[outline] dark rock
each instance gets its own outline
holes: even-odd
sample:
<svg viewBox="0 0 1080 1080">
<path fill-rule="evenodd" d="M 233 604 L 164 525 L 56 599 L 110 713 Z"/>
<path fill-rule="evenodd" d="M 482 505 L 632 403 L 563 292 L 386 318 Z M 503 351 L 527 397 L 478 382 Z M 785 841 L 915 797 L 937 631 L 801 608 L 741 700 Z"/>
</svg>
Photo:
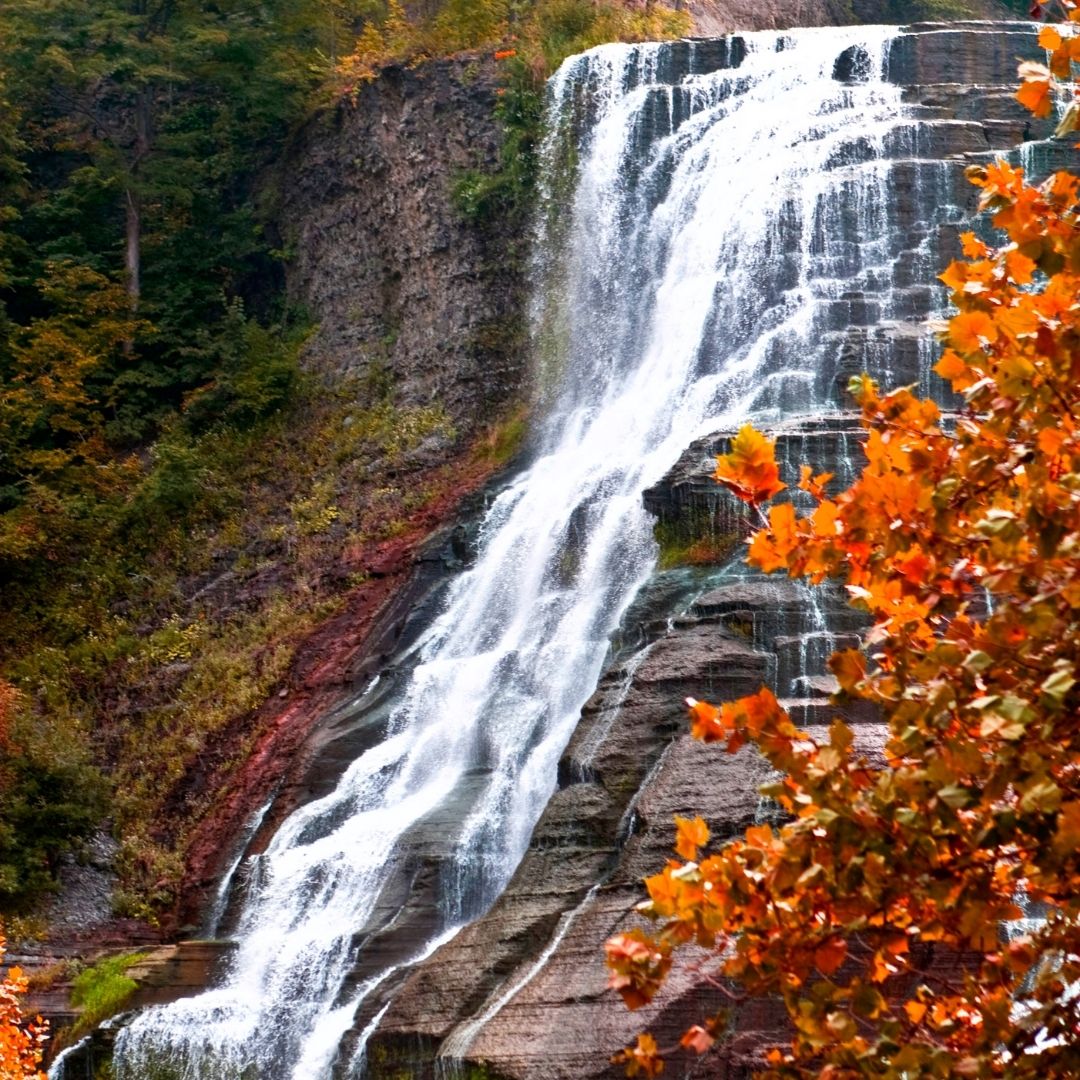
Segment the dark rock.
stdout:
<svg viewBox="0 0 1080 1080">
<path fill-rule="evenodd" d="M 864 82 L 868 80 L 871 72 L 871 59 L 866 50 L 861 46 L 853 45 L 846 49 L 838 56 L 833 68 L 833 78 L 840 82 L 849 83 Z"/>
<path fill-rule="evenodd" d="M 889 80 L 904 86 L 927 85 L 944 81 L 971 86 L 1009 85 L 1015 81 L 1017 57 L 1033 55 L 1037 50 L 1035 39 L 1037 29 L 1032 23 L 1011 22 L 928 23 L 912 24 L 907 33 L 893 40 L 887 60 L 887 68 Z"/>
<path fill-rule="evenodd" d="M 466 1075 L 543 1080 L 616 1077 L 609 1056 L 645 1028 L 669 1046 L 691 1020 L 714 1008 L 713 992 L 683 973 L 656 1002 L 632 1015 L 605 990 L 602 943 L 610 934 L 633 925 L 641 877 L 656 872 L 670 852 L 673 814 L 701 813 L 717 837 L 733 836 L 752 822 L 776 820 L 776 807 L 756 794 L 770 769 L 751 749 L 732 755 L 693 742 L 685 732 L 682 697 L 728 700 L 769 682 L 797 722 L 819 738 L 838 711 L 854 724 L 856 751 L 880 766 L 886 729 L 867 706 L 840 708 L 829 700 L 836 685 L 824 666 L 832 649 L 858 644 L 865 620 L 835 587 L 814 592 L 796 582 L 761 578 L 731 563 L 691 602 L 672 612 L 670 631 L 632 655 L 622 650 L 590 701 L 559 765 L 559 788 L 535 829 L 532 845 L 507 889 L 488 914 L 465 929 L 404 979 L 370 1041 L 367 1063 L 373 1077 Z M 880 289 L 843 290 L 822 305 L 821 334 L 830 351 L 825 369 L 814 374 L 842 402 L 847 378 L 867 369 L 888 384 L 925 380 L 923 320 L 941 301 L 932 284 L 933 270 L 955 252 L 955 228 L 974 204 L 962 167 L 1002 145 L 1017 122 L 1003 92 L 978 107 L 986 85 L 1010 85 L 1015 57 L 1034 45 L 1029 28 L 927 24 L 892 49 L 889 75 L 904 85 L 913 110 L 911 126 L 889 138 L 889 185 L 897 204 Z M 745 533 L 748 516 L 712 479 L 715 455 L 727 449 L 732 432 L 720 432 L 694 442 L 662 481 L 644 493 L 645 504 L 663 524 Z M 806 495 L 795 488 L 801 463 L 835 473 L 837 486 L 849 484 L 861 464 L 861 430 L 854 415 L 838 408 L 835 414 L 777 422 L 773 429 L 788 497 L 805 506 Z M 674 1075 L 730 1078 L 749 1075 L 765 1045 L 785 1038 L 783 1008 L 767 1001 L 740 1008 L 724 1057 L 698 1061 L 675 1055 L 668 1065 Z M 823 228 L 820 243 L 834 257 L 840 282 L 858 242 L 854 221 L 836 221 Z M 838 58 L 836 76 L 845 80 L 859 77 L 859 55 Z M 956 208 L 946 227 L 928 225 L 926 206 Z M 934 83 L 947 73 L 958 85 Z"/>
</svg>

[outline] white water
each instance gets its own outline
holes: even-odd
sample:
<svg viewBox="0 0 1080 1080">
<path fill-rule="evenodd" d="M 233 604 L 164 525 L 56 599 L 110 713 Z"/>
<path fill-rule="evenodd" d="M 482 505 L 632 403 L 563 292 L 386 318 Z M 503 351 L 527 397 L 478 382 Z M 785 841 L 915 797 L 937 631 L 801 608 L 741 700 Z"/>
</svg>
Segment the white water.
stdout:
<svg viewBox="0 0 1080 1080">
<path fill-rule="evenodd" d="M 355 984 L 348 980 L 368 933 L 403 915 L 400 903 L 384 896 L 431 834 L 441 839 L 436 910 L 410 954 L 415 959 L 487 908 L 510 878 L 555 783 L 557 760 L 600 673 L 611 634 L 655 563 L 655 548 L 640 492 L 663 474 L 693 437 L 709 428 L 829 407 L 836 387 L 821 346 L 827 306 L 852 287 L 878 287 L 891 259 L 884 155 L 887 137 L 905 130 L 899 89 L 882 81 L 881 63 L 890 30 L 834 30 L 748 36 L 749 55 L 738 69 L 685 77 L 676 87 L 659 83 L 665 46 L 605 46 L 566 63 L 551 83 L 552 134 L 545 149 L 550 200 L 547 231 L 540 237 L 536 314 L 548 382 L 532 462 L 496 500 L 484 522 L 478 563 L 453 584 L 383 741 L 356 760 L 332 794 L 293 813 L 260 858 L 238 926 L 238 953 L 223 985 L 198 997 L 144 1013 L 118 1036 L 115 1063 L 117 1080 L 141 1080 L 165 1062 L 175 1080 L 319 1080 L 330 1076 L 338 1046 L 361 1003 L 390 973 Z M 865 45 L 874 67 L 865 83 L 845 87 L 832 78 L 835 57 L 852 42 Z M 582 94 L 590 100 L 588 124 L 577 123 L 578 161 L 571 194 L 558 197 L 565 145 Z"/>
<path fill-rule="evenodd" d="M 220 881 L 205 922 L 204 936 L 211 939 L 218 936 L 228 903 L 234 881 L 244 859 L 247 847 L 257 832 L 270 809 L 273 803 L 272 799 L 261 806 L 243 828 L 237 843 L 237 852 Z"/>
</svg>

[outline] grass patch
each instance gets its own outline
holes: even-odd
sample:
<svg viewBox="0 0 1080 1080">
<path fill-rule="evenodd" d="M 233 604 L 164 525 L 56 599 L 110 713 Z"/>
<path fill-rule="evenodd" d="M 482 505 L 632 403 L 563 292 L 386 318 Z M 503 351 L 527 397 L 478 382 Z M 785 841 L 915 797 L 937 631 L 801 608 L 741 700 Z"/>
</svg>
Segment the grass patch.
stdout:
<svg viewBox="0 0 1080 1080">
<path fill-rule="evenodd" d="M 150 919 L 173 903 L 180 882 L 186 841 L 213 804 L 215 790 L 188 791 L 189 778 L 203 770 L 226 770 L 240 762 L 249 747 L 235 739 L 227 760 L 219 749 L 224 732 L 261 705 L 282 682 L 305 635 L 339 608 L 364 573 L 349 554 L 367 542 L 396 535 L 433 494 L 429 470 L 455 447 L 457 434 L 441 406 L 402 407 L 354 379 L 330 386 L 297 375 L 289 404 L 245 430 L 217 425 L 199 433 L 181 427 L 163 436 L 125 492 L 103 509 L 92 542 L 59 552 L 39 569 L 5 581 L 6 618 L 0 628 L 0 690 L 6 678 L 17 691 L 6 720 L 20 761 L 8 763 L 0 746 L 0 773 L 20 781 L 0 791 L 0 910 L 24 910 L 50 888 L 56 854 L 71 847 L 108 815 L 119 839 L 117 913 Z M 51 808 L 42 814 L 36 792 Z"/>
<path fill-rule="evenodd" d="M 141 960 L 145 954 L 139 953 L 131 953 L 106 958 L 76 975 L 72 982 L 71 1003 L 82 1012 L 68 1035 L 69 1041 L 75 1041 L 124 1008 L 137 988 L 137 983 L 127 975 L 127 971 Z"/>
<path fill-rule="evenodd" d="M 491 426 L 475 443 L 477 457 L 500 468 L 505 467 L 523 448 L 529 429 L 528 423 L 529 411 L 523 405 L 500 422 Z"/>
</svg>

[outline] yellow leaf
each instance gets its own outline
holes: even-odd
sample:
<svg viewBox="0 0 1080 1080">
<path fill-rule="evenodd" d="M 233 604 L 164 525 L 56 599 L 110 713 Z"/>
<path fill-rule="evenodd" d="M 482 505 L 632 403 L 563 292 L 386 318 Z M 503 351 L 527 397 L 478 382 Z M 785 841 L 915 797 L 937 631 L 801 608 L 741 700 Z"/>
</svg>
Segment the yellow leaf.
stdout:
<svg viewBox="0 0 1080 1080">
<path fill-rule="evenodd" d="M 970 373 L 967 364 L 959 357 L 955 351 L 946 349 L 934 368 L 935 372 L 948 381 L 953 382 L 962 379 Z"/>
<path fill-rule="evenodd" d="M 960 238 L 964 255 L 968 258 L 984 258 L 989 252 L 987 246 L 980 240 L 976 236 L 973 232 L 968 231 L 961 234 Z"/>
<path fill-rule="evenodd" d="M 775 441 L 768 438 L 748 424 L 742 427 L 733 441 L 731 451 L 717 457 L 715 478 L 730 489 L 740 499 L 755 505 L 767 500 L 787 486 L 779 480 L 779 470 L 775 458 Z"/>
<path fill-rule="evenodd" d="M 858 683 L 865 679 L 866 669 L 866 657 L 856 649 L 847 649 L 833 653 L 829 660 L 829 668 L 838 680 L 841 690 L 848 694 L 853 693 Z"/>
<path fill-rule="evenodd" d="M 1067 437 L 1066 433 L 1059 428 L 1045 428 L 1038 433 L 1037 442 L 1039 449 L 1044 453 L 1050 456 L 1057 455 Z"/>
<path fill-rule="evenodd" d="M 1080 800 L 1063 803 L 1057 816 L 1057 830 L 1053 843 L 1054 849 L 1060 854 L 1068 854 L 1080 847 Z"/>
<path fill-rule="evenodd" d="M 1007 271 L 1011 279 L 1018 284 L 1024 285 L 1030 282 L 1036 268 L 1035 262 L 1020 252 L 1015 250 L 1007 253 L 1005 257 Z"/>
<path fill-rule="evenodd" d="M 904 1009 L 911 1023 L 917 1025 L 921 1022 L 927 1011 L 928 1006 L 916 1001 L 909 1001 L 904 1004 Z"/>
</svg>

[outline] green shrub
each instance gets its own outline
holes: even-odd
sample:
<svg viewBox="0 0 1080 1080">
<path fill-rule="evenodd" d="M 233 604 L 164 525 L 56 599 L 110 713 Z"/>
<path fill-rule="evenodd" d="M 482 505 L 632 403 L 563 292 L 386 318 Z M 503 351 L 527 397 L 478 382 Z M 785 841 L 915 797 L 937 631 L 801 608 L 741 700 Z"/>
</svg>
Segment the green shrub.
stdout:
<svg viewBox="0 0 1080 1080">
<path fill-rule="evenodd" d="M 298 358 L 300 350 L 309 333 L 308 327 L 266 327 L 247 317 L 239 300 L 234 300 L 229 306 L 224 326 L 216 329 L 213 347 L 217 353 L 214 379 L 187 396 L 184 406 L 185 426 L 194 433 L 202 432 L 214 425 L 223 423 L 238 429 L 244 429 L 282 408 L 288 400 L 299 374 Z"/>
<path fill-rule="evenodd" d="M 522 58 L 516 57 L 506 63 L 505 85 L 496 107 L 496 114 L 504 132 L 498 168 L 494 171 L 466 170 L 459 174 L 452 190 L 453 203 L 461 216 L 480 225 L 497 226 L 503 230 L 520 224 L 531 210 L 537 174 L 537 145 L 540 134 L 543 111 L 542 93 L 530 69 Z"/>
<path fill-rule="evenodd" d="M 48 725 L 47 731 L 35 731 L 26 750 L 20 746 L 28 722 L 25 718 L 14 726 L 12 741 L 0 755 L 0 912 L 25 912 L 40 894 L 55 887 L 59 858 L 91 834 L 104 814 L 106 785 L 97 769 L 86 758 L 86 749 L 78 735 L 64 730 L 59 724 Z"/>
<path fill-rule="evenodd" d="M 78 974 L 72 982 L 71 1003 L 82 1011 L 71 1033 L 72 1040 L 80 1036 L 123 1009 L 137 988 L 137 983 L 127 975 L 127 971 L 145 956 L 140 953 L 130 953 L 106 958 Z"/>
</svg>

